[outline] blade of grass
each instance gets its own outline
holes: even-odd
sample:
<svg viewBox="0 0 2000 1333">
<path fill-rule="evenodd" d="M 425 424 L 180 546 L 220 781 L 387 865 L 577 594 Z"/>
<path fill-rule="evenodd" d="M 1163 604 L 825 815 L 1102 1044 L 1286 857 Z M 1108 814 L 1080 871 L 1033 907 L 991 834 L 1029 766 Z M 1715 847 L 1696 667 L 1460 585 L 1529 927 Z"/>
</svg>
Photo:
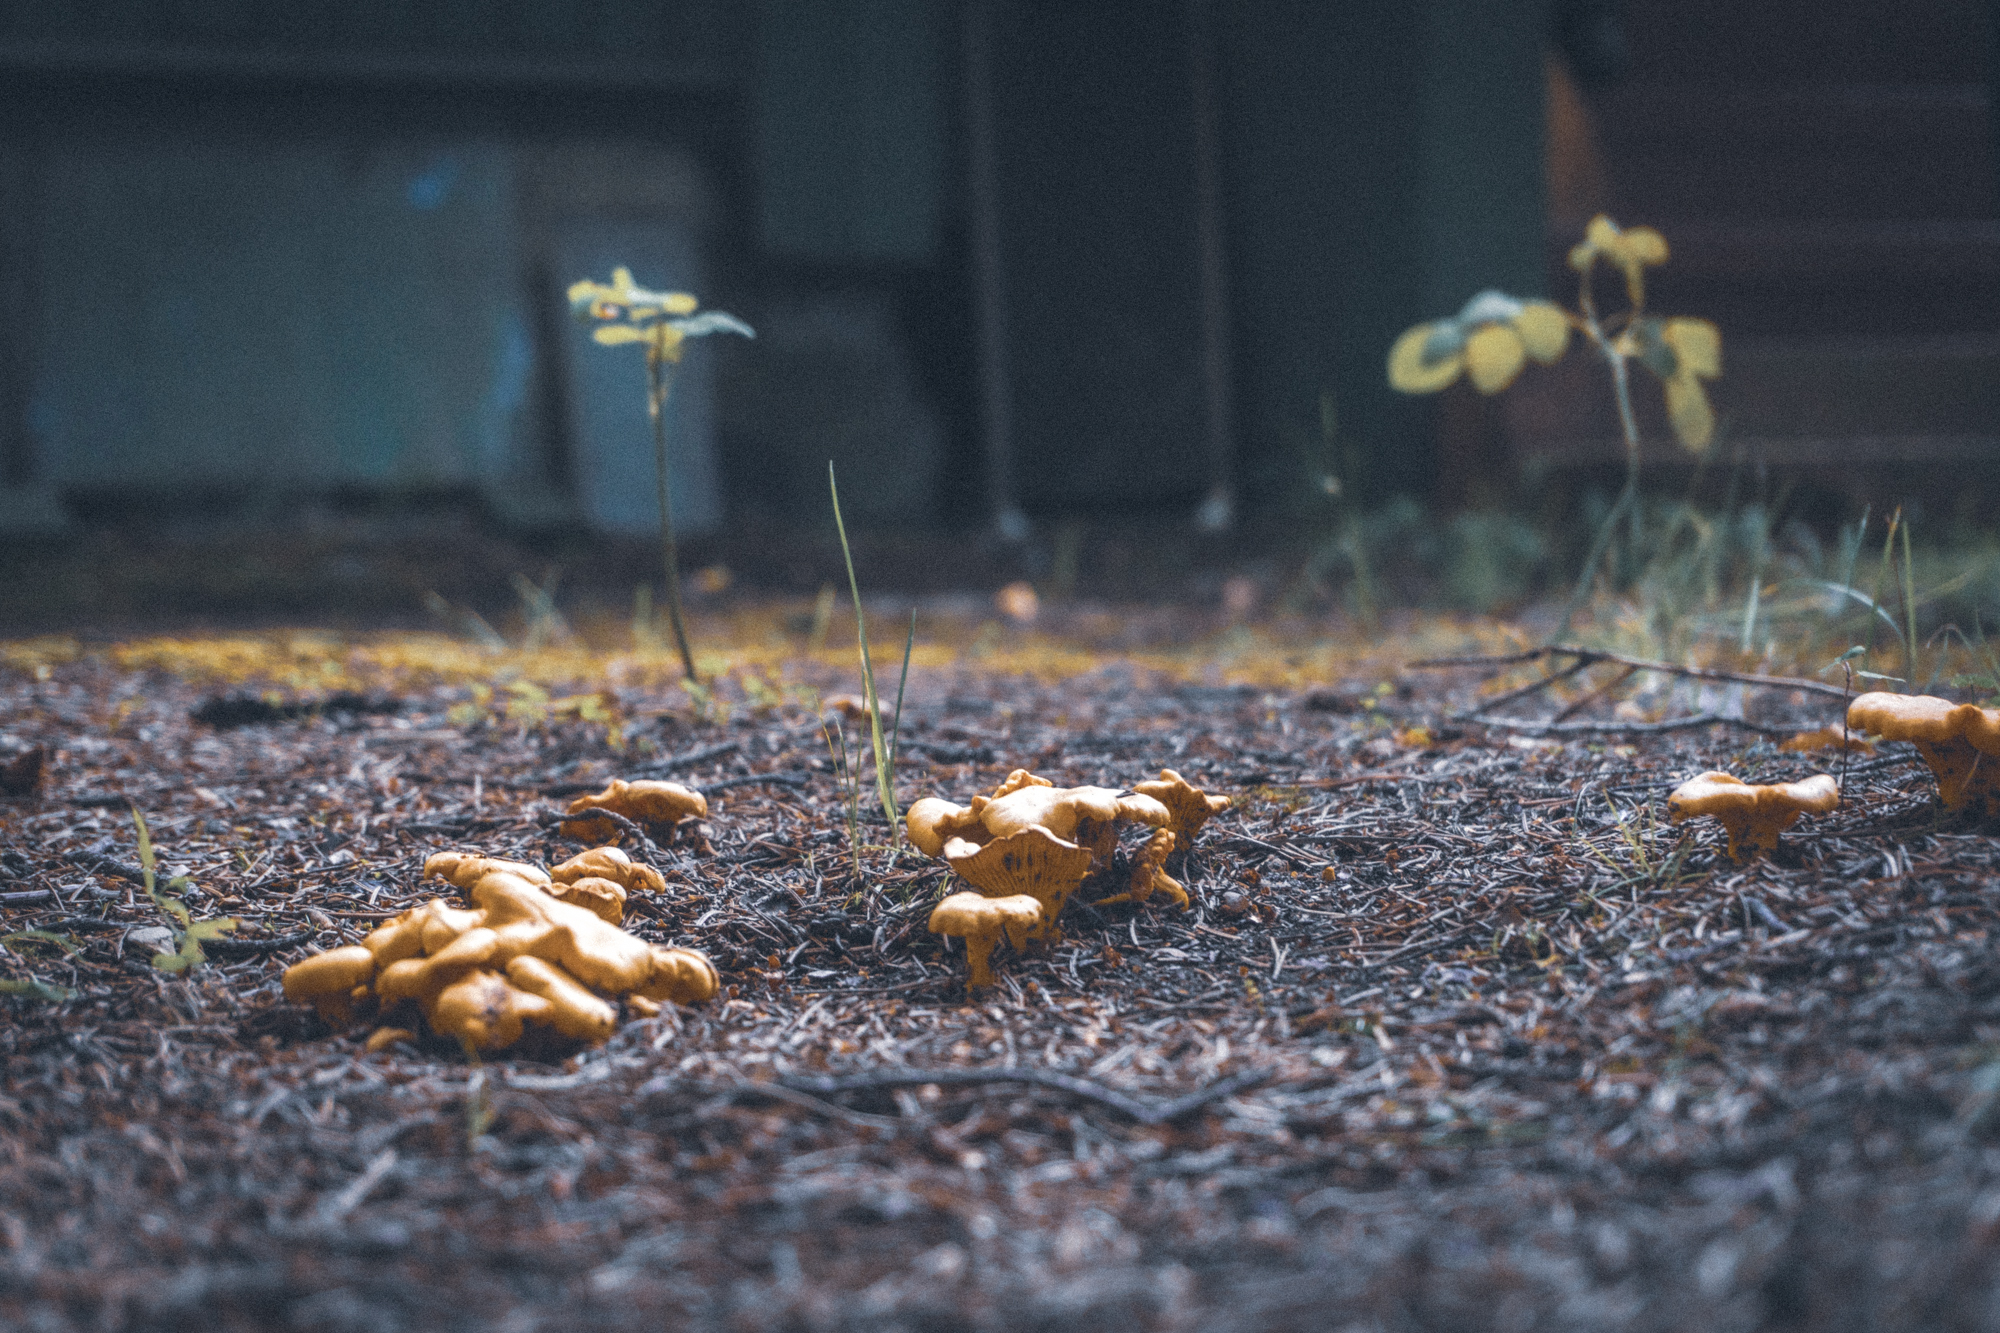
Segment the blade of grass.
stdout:
<svg viewBox="0 0 2000 1333">
<path fill-rule="evenodd" d="M 1893 559 L 1895 536 L 1901 520 L 1901 511 L 1899 507 L 1892 513 L 1885 538 L 1881 561 L 1872 595 L 1869 600 L 1872 605 L 1879 605 L 1885 586 L 1889 583 Z M 1875 622 L 1871 619 L 1868 623 L 1868 632 L 1863 646 L 1872 653 L 1875 635 Z M 1892 631 L 1900 640 L 1902 632 L 1891 616 L 1884 615 Z"/>
<path fill-rule="evenodd" d="M 879 702 L 874 682 L 863 608 L 859 597 L 858 584 L 839 503 L 834 463 L 829 459 L 829 484 L 834 516 L 848 576 L 857 625 L 858 650 L 860 654 L 866 703 L 870 719 L 872 748 L 876 763 L 877 789 L 882 808 L 890 824 L 892 844 L 900 834 L 900 818 L 894 795 L 892 773 L 881 724 Z"/>
<path fill-rule="evenodd" d="M 903 706 L 909 666 L 913 646 L 916 623 L 916 612 L 913 607 L 902 661 L 895 707 L 890 736 L 889 758 L 892 773 L 900 751 L 900 717 Z"/>
<path fill-rule="evenodd" d="M 1919 642 L 1916 631 L 1916 604 L 1908 523 L 1903 523 L 1902 528 L 1903 597 L 1907 631 L 1905 641 L 1906 646 L 1908 677 L 1913 684 L 1920 678 L 1918 663 Z"/>
</svg>

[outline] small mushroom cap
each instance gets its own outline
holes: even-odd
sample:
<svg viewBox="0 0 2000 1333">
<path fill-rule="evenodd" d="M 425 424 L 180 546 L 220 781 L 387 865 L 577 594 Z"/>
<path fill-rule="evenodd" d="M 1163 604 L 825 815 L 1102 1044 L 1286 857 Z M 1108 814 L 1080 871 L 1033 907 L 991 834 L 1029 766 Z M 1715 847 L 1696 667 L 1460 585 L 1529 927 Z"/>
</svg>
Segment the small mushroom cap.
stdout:
<svg viewBox="0 0 2000 1333">
<path fill-rule="evenodd" d="M 443 990 L 428 1014 L 432 1027 L 440 1033 L 457 1039 L 476 1050 L 494 1050 L 513 1045 L 522 1037 L 525 1021 L 547 1021 L 553 1007 L 548 1000 L 521 990 L 500 975 L 483 970 L 470 973 Z"/>
<path fill-rule="evenodd" d="M 380 925 L 363 939 L 362 944 L 374 955 L 378 968 L 384 968 L 398 961 L 435 953 L 446 944 L 479 923 L 479 913 L 452 907 L 441 899 L 432 899 Z"/>
<path fill-rule="evenodd" d="M 1780 742 L 1778 749 L 1793 752 L 1812 752 L 1829 749 L 1872 755 L 1876 750 L 1873 742 L 1856 731 L 1829 724 L 1819 728 L 1797 733 Z"/>
<path fill-rule="evenodd" d="M 1003 934 L 1017 949 L 1038 930 L 1043 917 L 1043 905 L 1037 898 L 1025 894 L 995 897 L 963 892 L 948 896 L 935 907 L 928 923 L 932 933 L 965 938 L 969 973 L 968 984 L 973 987 L 989 986 L 995 982 L 989 961 L 993 949 Z"/>
<path fill-rule="evenodd" d="M 340 947 L 312 956 L 290 966 L 282 976 L 283 993 L 288 1001 L 314 1005 L 329 1022 L 333 1021 L 326 1010 L 344 1013 L 349 1009 L 353 990 L 371 983 L 376 973 L 376 956 L 361 944 Z"/>
<path fill-rule="evenodd" d="M 966 826 L 977 822 L 964 807 L 939 797 L 925 797 L 913 803 L 906 814 L 906 829 L 912 844 L 925 854 L 934 857 L 941 856 L 946 838 L 959 834 Z"/>
<path fill-rule="evenodd" d="M 705 818 L 709 810 L 703 795 L 677 783 L 659 780 L 628 781 L 614 778 L 601 793 L 577 797 L 567 808 L 566 814 L 571 817 L 560 826 L 564 836 L 588 836 L 591 830 L 601 828 L 604 821 L 593 821 L 588 817 L 591 810 L 603 809 L 639 823 L 674 824 L 685 818 Z"/>
<path fill-rule="evenodd" d="M 974 892 L 960 892 L 949 895 L 937 904 L 929 918 L 928 927 L 933 934 L 959 937 L 1007 935 L 1017 941 L 1025 939 L 1027 932 L 1038 924 L 1042 908 L 1040 901 L 1026 893 L 993 898 Z"/>
<path fill-rule="evenodd" d="M 1836 781 L 1830 774 L 1820 774 L 1798 782 L 1767 785 L 1748 784 L 1730 774 L 1712 771 L 1685 782 L 1668 797 L 1670 823 L 1708 814 L 1721 820 L 1728 835 L 1730 855 L 1740 860 L 1752 854 L 1774 850 L 1780 832 L 1806 813 L 1824 814 L 1837 807 L 1841 795 Z"/>
<path fill-rule="evenodd" d="M 651 973 L 647 981 L 632 992 L 636 997 L 649 1001 L 670 1000 L 684 1005 L 711 999 L 719 990 L 719 977 L 711 961 L 700 952 L 679 948 L 654 947 L 651 952 Z"/>
<path fill-rule="evenodd" d="M 461 889 L 468 890 L 487 874 L 499 872 L 511 873 L 544 886 L 549 882 L 549 874 L 539 867 L 529 864 L 456 852 L 439 852 L 426 859 L 423 874 L 424 878 L 437 877 L 444 879 Z"/>
<path fill-rule="evenodd" d="M 1158 780 L 1136 783 L 1134 791 L 1159 802 L 1169 811 L 1176 844 L 1182 850 L 1190 849 L 1195 833 L 1215 814 L 1231 807 L 1231 798 L 1224 796 L 1209 796 L 1193 786 L 1175 770 L 1163 769 Z"/>
<path fill-rule="evenodd" d="M 475 927 L 452 940 L 431 957 L 403 959 L 384 968 L 376 980 L 376 992 L 386 1006 L 408 998 L 427 1008 L 442 990 L 469 971 L 495 960 L 504 945 L 497 931 L 483 927 Z"/>
<path fill-rule="evenodd" d="M 1929 696 L 1910 696 L 1873 691 L 1856 697 L 1848 708 L 1848 726 L 1853 729 L 1867 731 L 1888 740 L 1938 744 L 1960 739 L 1983 753 L 2000 759 L 2000 712 Z"/>
<path fill-rule="evenodd" d="M 605 879 L 622 886 L 626 892 L 664 892 L 666 885 L 663 875 L 652 866 L 634 862 L 626 852 L 616 846 L 603 846 L 582 852 L 550 870 L 549 879 L 556 884 L 571 884 L 585 878 Z"/>
<path fill-rule="evenodd" d="M 481 924 L 485 915 L 477 910 L 455 908 L 441 900 L 433 900 L 427 906 L 422 922 L 422 941 L 424 954 L 435 954 L 459 936 Z"/>
<path fill-rule="evenodd" d="M 1042 827 L 1059 839 L 1076 842 L 1090 853 L 1094 868 L 1107 865 L 1116 849 L 1118 822 L 1131 821 L 1158 827 L 1170 822 L 1168 808 L 1148 795 L 1122 795 L 1114 789 L 1092 786 L 1057 788 L 1040 779 L 1002 787 L 1003 794 L 992 797 L 975 797 L 968 810 L 988 835 L 984 839 L 969 831 L 961 835 L 973 841 L 1007 838 L 1032 827 Z"/>
<path fill-rule="evenodd" d="M 985 896 L 994 898 L 1027 895 L 1041 903 L 1041 918 L 1033 933 L 1038 937 L 1050 933 L 1064 905 L 1090 871 L 1093 859 L 1088 849 L 1058 837 L 1041 825 L 1033 825 L 977 848 L 960 838 L 947 843 L 943 852 L 948 863 Z"/>
<path fill-rule="evenodd" d="M 1869 730 L 1888 740 L 1912 742 L 1938 780 L 1940 800 L 1949 812 L 1981 807 L 1988 818 L 2000 819 L 2000 711 L 1926 696 L 1907 696 L 1874 692 L 1857 697 L 1848 710 L 1849 727 Z"/>
<path fill-rule="evenodd" d="M 1169 809 L 1154 797 L 1093 786 L 1059 788 L 1026 770 L 1016 769 L 989 794 L 974 797 L 967 807 L 933 796 L 914 803 L 905 819 L 911 843 L 930 856 L 945 855 L 945 845 L 955 837 L 979 846 L 1039 825 L 1063 841 L 1075 842 L 1089 850 L 1097 867 L 1107 864 L 1116 847 L 1116 824 L 1130 821 L 1160 828 L 1171 821 Z"/>
<path fill-rule="evenodd" d="M 517 989 L 540 997 L 550 1005 L 548 1023 L 560 1034 L 578 1040 L 595 1043 L 607 1040 L 616 1027 L 616 1011 L 557 966 L 538 958 L 523 955 L 512 959 L 506 966 L 506 979 Z"/>
<path fill-rule="evenodd" d="M 608 879 L 591 876 L 579 878 L 567 883 L 557 883 L 551 886 L 550 894 L 559 901 L 584 908 L 613 926 L 622 924 L 627 894 L 625 887 Z"/>
</svg>

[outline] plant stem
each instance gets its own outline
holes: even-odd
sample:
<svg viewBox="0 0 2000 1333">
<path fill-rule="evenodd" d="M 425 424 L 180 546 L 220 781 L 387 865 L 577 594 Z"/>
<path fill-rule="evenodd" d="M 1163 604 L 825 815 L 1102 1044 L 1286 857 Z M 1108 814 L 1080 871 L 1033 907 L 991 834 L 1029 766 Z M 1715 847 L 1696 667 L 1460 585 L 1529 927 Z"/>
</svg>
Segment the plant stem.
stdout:
<svg viewBox="0 0 2000 1333">
<path fill-rule="evenodd" d="M 648 350 L 648 403 L 653 436 L 666 601 L 671 626 L 687 680 L 698 680 L 684 621 L 674 533 L 672 523 L 665 412 L 672 383 L 672 364 Z"/>
<path fill-rule="evenodd" d="M 1629 509 L 1631 517 L 1630 544 L 1635 555 L 1641 535 L 1637 498 L 1639 478 L 1639 433 L 1630 397 L 1628 368 L 1624 357 L 1614 348 L 1598 321 L 1588 292 L 1587 279 L 1580 302 L 1584 310 L 1583 328 L 1609 364 L 1626 450 L 1627 468 L 1625 484 L 1594 539 L 1577 584 L 1563 612 L 1560 623 L 1547 642 L 1554 644 L 1566 636 L 1574 616 L 1587 598 L 1599 564 L 1605 554 L 1618 523 Z"/>
<path fill-rule="evenodd" d="M 1627 456 L 1627 474 L 1625 493 L 1629 498 L 1629 558 L 1636 560 L 1641 542 L 1642 508 L 1636 503 L 1640 468 L 1640 438 L 1630 395 L 1628 366 L 1625 358 L 1614 350 L 1601 334 L 1596 335 L 1600 346 L 1609 360 Z"/>
</svg>

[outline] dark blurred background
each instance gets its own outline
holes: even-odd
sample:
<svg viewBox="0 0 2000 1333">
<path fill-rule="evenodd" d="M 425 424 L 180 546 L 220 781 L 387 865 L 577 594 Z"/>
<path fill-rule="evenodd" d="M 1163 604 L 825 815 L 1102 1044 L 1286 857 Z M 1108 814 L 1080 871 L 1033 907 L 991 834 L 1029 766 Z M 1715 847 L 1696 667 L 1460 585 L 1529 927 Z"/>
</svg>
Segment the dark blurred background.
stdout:
<svg viewBox="0 0 2000 1333">
<path fill-rule="evenodd" d="M 1571 298 L 1563 256 L 1594 211 L 1660 227 L 1675 249 L 1653 290 L 1656 310 L 1714 318 L 1725 332 L 1721 456 L 1786 482 L 1825 511 L 1901 498 L 1983 515 L 2000 489 L 2000 171 L 1991 88 L 2000 50 L 1994 0 L 1341 0 L 425 0 L 6 0 L 0 28 L 0 618 L 21 625 L 150 609 L 354 607 L 545 557 L 645 578 L 652 488 L 637 355 L 594 348 L 567 317 L 563 287 L 626 262 L 647 285 L 683 286 L 756 326 L 757 340 L 714 339 L 691 354 L 674 402 L 678 514 L 696 552 L 770 584 L 818 586 L 826 459 L 839 464 L 846 509 L 908 582 L 965 580 L 1084 520 L 1166 540 L 1268 548 L 1324 513 L 1329 478 L 1359 507 L 1407 495 L 1438 511 L 1542 503 L 1613 477 L 1621 456 L 1600 369 L 1579 355 L 1490 401 L 1461 388 L 1427 400 L 1391 394 L 1382 367 L 1392 337 L 1486 287 Z"/>
</svg>

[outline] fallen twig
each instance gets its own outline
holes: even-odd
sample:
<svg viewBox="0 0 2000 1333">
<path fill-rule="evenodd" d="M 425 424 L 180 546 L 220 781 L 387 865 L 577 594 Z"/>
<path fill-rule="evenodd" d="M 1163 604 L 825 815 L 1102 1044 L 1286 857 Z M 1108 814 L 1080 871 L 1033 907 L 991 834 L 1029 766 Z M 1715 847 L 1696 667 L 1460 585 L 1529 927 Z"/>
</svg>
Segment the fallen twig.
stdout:
<svg viewBox="0 0 2000 1333">
<path fill-rule="evenodd" d="M 704 783 L 702 789 L 704 793 L 735 787 L 751 785 L 780 785 L 803 789 L 810 781 L 806 774 L 768 773 L 740 775 Z"/>
<path fill-rule="evenodd" d="M 664 758 L 635 768 L 631 771 L 637 776 L 655 776 L 679 770 L 738 751 L 742 747 L 739 740 L 728 740 L 695 749 L 680 755 Z"/>
<path fill-rule="evenodd" d="M 650 859 L 657 861 L 663 856 L 661 850 L 640 824 L 624 816 L 603 808 L 593 808 L 574 816 L 563 814 L 552 814 L 539 821 L 543 827 L 556 828 L 564 823 L 582 819 L 603 820 L 636 839 Z"/>
<path fill-rule="evenodd" d="M 1551 657 L 1575 658 L 1577 668 L 1607 662 L 1642 670 L 1711 681 L 1749 684 L 1769 688 L 1795 689 L 1844 699 L 1842 688 L 1814 680 L 1708 668 L 1686 667 L 1662 661 L 1636 658 L 1612 652 L 1572 647 L 1550 646 L 1515 654 L 1492 656 L 1446 657 L 1416 660 L 1406 664 L 1410 669 L 1442 669 L 1458 667 L 1497 667 L 1522 664 Z M 1535 684 L 1535 689 L 1565 677 L 1571 671 L 1552 674 Z M 1500 697 L 1485 707 L 1491 707 L 1533 691 L 1529 689 Z"/>
<path fill-rule="evenodd" d="M 970 1086 L 997 1083 L 1019 1083 L 1057 1091 L 1106 1107 L 1143 1126 L 1160 1126 L 1181 1118 L 1217 1100 L 1261 1085 L 1272 1076 L 1269 1069 L 1253 1069 L 1223 1078 L 1196 1092 L 1159 1102 L 1143 1100 L 1086 1079 L 1047 1070 L 1008 1067 L 996 1069 L 891 1070 L 855 1075 L 783 1079 L 776 1085 L 795 1092 L 824 1096 L 936 1084 L 940 1086 Z M 745 1090 L 760 1091 L 772 1085 L 756 1084 Z"/>
<path fill-rule="evenodd" d="M 1452 716 L 1452 720 L 1533 735 L 1628 734 L 1637 735 L 1659 734 L 1711 725 L 1729 726 L 1769 736 L 1790 735 L 1796 729 L 1752 722 L 1745 719 L 1727 717 L 1709 712 L 1654 722 L 1622 721 L 1587 722 L 1544 722 L 1483 717 L 1473 713 Z"/>
</svg>

